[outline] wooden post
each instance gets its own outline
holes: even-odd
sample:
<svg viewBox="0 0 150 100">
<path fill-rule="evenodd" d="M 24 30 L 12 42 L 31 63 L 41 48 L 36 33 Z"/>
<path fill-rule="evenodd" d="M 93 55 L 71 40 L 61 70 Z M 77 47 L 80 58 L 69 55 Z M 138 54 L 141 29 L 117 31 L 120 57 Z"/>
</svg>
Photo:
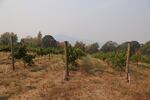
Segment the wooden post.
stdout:
<svg viewBox="0 0 150 100">
<path fill-rule="evenodd" d="M 130 75 L 129 68 L 130 56 L 131 43 L 129 42 L 128 41 L 127 53 L 126 66 L 126 74 L 127 82 L 130 83 Z"/>
<path fill-rule="evenodd" d="M 49 58 L 49 62 L 51 59 L 51 50 L 49 48 L 49 53 L 48 54 Z"/>
<path fill-rule="evenodd" d="M 15 70 L 15 66 L 14 57 L 14 52 L 13 48 L 14 50 L 13 45 L 14 47 L 13 40 L 13 33 L 11 33 L 10 36 L 10 43 L 11 51 L 11 55 L 12 59 L 11 57 L 12 62 L 12 66 L 13 70 Z"/>
<path fill-rule="evenodd" d="M 64 80 L 69 80 L 69 74 L 68 61 L 68 43 L 69 42 L 65 41 L 65 49 L 64 47 L 65 51 L 65 76 Z"/>
<path fill-rule="evenodd" d="M 38 60 L 38 64 L 40 64 L 40 56 L 38 54 L 37 58 Z"/>
</svg>

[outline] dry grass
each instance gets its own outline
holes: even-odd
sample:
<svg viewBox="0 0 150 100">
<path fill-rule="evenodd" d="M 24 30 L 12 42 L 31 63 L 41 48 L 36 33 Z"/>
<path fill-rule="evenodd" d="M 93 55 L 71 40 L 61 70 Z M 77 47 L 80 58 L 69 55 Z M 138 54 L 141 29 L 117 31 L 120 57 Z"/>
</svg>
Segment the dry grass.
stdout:
<svg viewBox="0 0 150 100">
<path fill-rule="evenodd" d="M 13 100 L 150 100 L 150 68 L 131 66 L 131 84 L 126 83 L 125 77 L 125 73 L 122 73 L 123 76 L 120 76 L 120 73 L 115 71 L 110 67 L 108 66 L 103 62 L 99 60 L 92 58 L 88 57 L 78 61 L 80 68 L 78 71 L 74 71 L 70 73 L 70 80 L 68 81 L 64 81 L 63 78 L 63 70 L 64 64 L 61 58 L 63 57 L 59 56 L 55 56 L 50 61 L 47 59 L 40 59 L 40 64 L 36 61 L 35 65 L 26 69 L 24 69 L 23 65 L 21 62 L 17 62 L 16 65 L 16 70 L 17 71 L 13 72 L 11 67 L 10 66 L 10 60 L 7 60 L 7 56 L 5 55 L 0 54 L 0 90 L 0 100 L 8 100 L 6 99 Z"/>
</svg>

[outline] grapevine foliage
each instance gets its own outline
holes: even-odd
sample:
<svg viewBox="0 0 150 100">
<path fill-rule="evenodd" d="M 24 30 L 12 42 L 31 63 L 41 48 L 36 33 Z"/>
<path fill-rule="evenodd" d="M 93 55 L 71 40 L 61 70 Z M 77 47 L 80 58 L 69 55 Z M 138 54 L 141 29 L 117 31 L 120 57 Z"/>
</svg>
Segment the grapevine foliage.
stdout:
<svg viewBox="0 0 150 100">
<path fill-rule="evenodd" d="M 36 54 L 40 56 L 42 56 L 50 54 L 62 54 L 63 53 L 63 49 L 59 48 L 37 48 L 36 50 Z"/>
<path fill-rule="evenodd" d="M 75 48 L 70 46 L 68 51 L 69 57 L 68 56 L 69 60 L 69 63 L 73 65 L 76 65 L 76 60 L 80 58 L 81 58 L 81 57 L 86 55 L 81 49 Z"/>
<path fill-rule="evenodd" d="M 10 47 L 8 46 L 0 46 L 0 52 L 9 52 L 10 51 Z"/>
<path fill-rule="evenodd" d="M 102 60 L 106 62 L 107 62 L 108 65 L 112 65 L 114 69 L 119 70 L 123 70 L 125 66 L 126 62 L 126 53 L 124 52 L 111 52 L 103 53 L 105 52 L 100 52 L 98 53 L 97 53 L 93 55 L 94 57 Z"/>
<path fill-rule="evenodd" d="M 141 59 L 142 62 L 145 63 L 146 63 L 150 64 L 150 56 L 143 56 Z"/>
<path fill-rule="evenodd" d="M 116 54 L 115 55 L 113 60 L 112 58 L 112 63 L 114 66 L 114 68 L 120 71 L 122 71 L 124 68 L 126 64 L 126 53 L 124 52 L 120 52 Z"/>
<path fill-rule="evenodd" d="M 24 60 L 22 61 L 28 64 L 28 66 L 31 66 L 33 63 L 34 65 L 33 58 L 35 58 L 35 55 L 27 54 L 27 50 L 25 46 L 20 46 L 16 52 L 14 53 L 14 57 L 15 59 L 19 59 Z"/>
<path fill-rule="evenodd" d="M 141 51 L 137 52 L 133 55 L 132 56 L 131 58 L 132 62 L 136 63 L 138 67 L 138 61 L 139 63 L 142 59 L 141 52 L 139 52 Z"/>
<path fill-rule="evenodd" d="M 8 45 L 3 45 L 1 46 L 0 47 L 0 52 L 10 52 L 11 50 L 10 46 Z M 15 52 L 19 47 L 20 46 L 15 46 L 13 48 Z"/>
</svg>

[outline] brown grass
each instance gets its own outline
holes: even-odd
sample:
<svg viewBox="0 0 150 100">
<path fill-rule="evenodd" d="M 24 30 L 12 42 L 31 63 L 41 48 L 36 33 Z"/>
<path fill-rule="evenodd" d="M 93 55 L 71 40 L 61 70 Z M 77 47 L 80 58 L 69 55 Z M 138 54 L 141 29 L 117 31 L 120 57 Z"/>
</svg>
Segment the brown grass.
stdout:
<svg viewBox="0 0 150 100">
<path fill-rule="evenodd" d="M 70 80 L 68 81 L 64 81 L 63 78 L 63 70 L 64 64 L 61 56 L 55 56 L 49 61 L 50 60 L 44 58 L 40 60 L 40 64 L 36 61 L 35 65 L 24 70 L 23 63 L 18 61 L 16 63 L 16 70 L 17 71 L 13 72 L 11 67 L 10 60 L 7 60 L 7 56 L 5 55 L 0 54 L 0 90 L 0 100 L 8 100 L 6 99 L 13 100 L 150 100 L 150 69 L 141 67 L 131 66 L 131 84 L 126 83 L 125 77 L 125 73 L 122 73 L 122 76 L 120 76 L 120 73 L 114 70 L 102 61 L 89 57 L 83 59 L 78 61 L 80 68 L 78 71 L 72 71 L 70 74 Z"/>
</svg>

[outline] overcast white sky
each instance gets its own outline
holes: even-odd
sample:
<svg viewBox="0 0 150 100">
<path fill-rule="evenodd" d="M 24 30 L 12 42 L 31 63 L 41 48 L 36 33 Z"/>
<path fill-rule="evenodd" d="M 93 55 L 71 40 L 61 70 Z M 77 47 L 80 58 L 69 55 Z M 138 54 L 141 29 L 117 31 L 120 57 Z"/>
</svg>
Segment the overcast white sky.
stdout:
<svg viewBox="0 0 150 100">
<path fill-rule="evenodd" d="M 6 31 L 10 32 L 12 31 L 16 33 L 21 37 L 29 35 L 36 35 L 39 30 L 46 34 L 62 34 L 73 37 L 81 39 L 91 40 L 99 42 L 107 41 L 108 40 L 112 40 L 117 42 L 121 42 L 131 40 L 137 40 L 143 42 L 150 40 L 150 0 L 0 0 L 0 33 L 6 32 Z"/>
</svg>

